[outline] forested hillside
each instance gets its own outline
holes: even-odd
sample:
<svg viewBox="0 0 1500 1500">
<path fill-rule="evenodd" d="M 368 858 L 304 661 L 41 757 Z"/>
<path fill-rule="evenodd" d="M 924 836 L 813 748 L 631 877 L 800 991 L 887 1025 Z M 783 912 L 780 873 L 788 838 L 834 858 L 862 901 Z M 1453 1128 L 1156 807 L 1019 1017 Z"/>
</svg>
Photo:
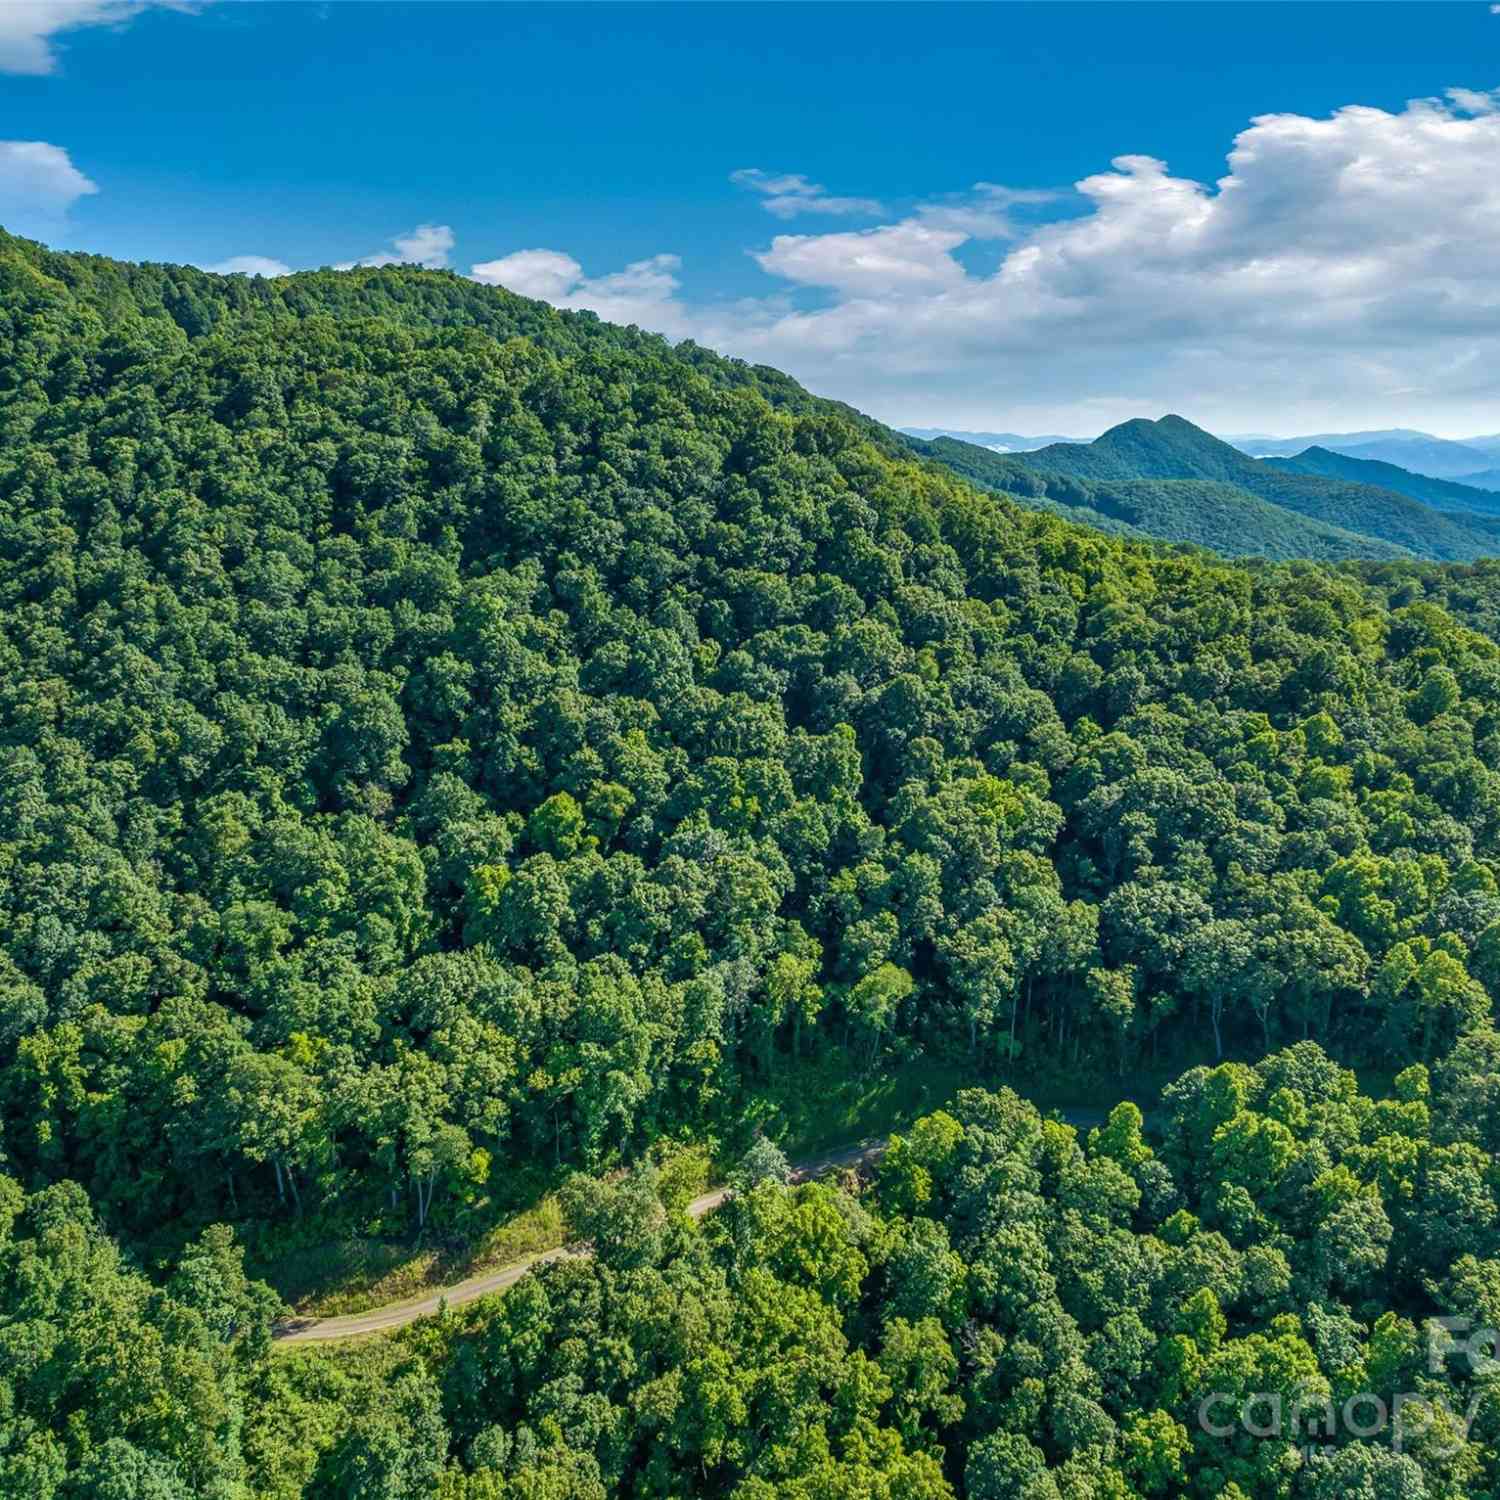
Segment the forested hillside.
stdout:
<svg viewBox="0 0 1500 1500">
<path fill-rule="evenodd" d="M 1500 517 L 1433 507 L 1369 478 L 1383 471 L 1381 465 L 1352 460 L 1348 466 L 1363 477 L 1353 478 L 1339 466 L 1337 454 L 1313 473 L 1272 460 L 1254 459 L 1176 415 L 1153 421 L 1137 419 L 1120 424 L 1089 444 L 1058 444 L 1021 455 L 1017 461 L 1030 471 L 1096 481 L 1145 479 L 1212 480 L 1234 485 L 1274 505 L 1316 522 L 1397 546 L 1422 557 L 1441 561 L 1474 559 L 1500 551 Z"/>
<path fill-rule="evenodd" d="M 1405 1380 L 1412 1317 L 1491 1294 L 1496 1208 L 1484 1079 L 1500 960 L 1500 656 L 1489 611 L 1485 586 L 1406 564 L 1241 566 L 1104 535 L 983 491 L 783 377 L 431 272 L 394 268 L 257 281 L 51 254 L 7 238 L 0 251 L 0 1107 L 8 1178 L 0 1198 L 0 1495 L 218 1497 L 919 1496 L 1285 1494 L 1295 1466 L 1259 1448 L 1229 1469 L 1180 1434 L 1205 1379 Z M 265 1302 L 220 1226 L 327 1220 L 387 1235 L 471 1228 L 528 1164 L 609 1172 L 676 1141 L 718 1140 L 777 1075 L 812 1057 L 871 1074 L 921 1053 L 1021 1084 L 1048 1069 L 1103 1083 L 1141 1067 L 1261 1054 L 1303 1039 L 1399 1081 L 1396 1102 L 1369 1104 L 1314 1051 L 1178 1085 L 1158 1169 L 1122 1123 L 1087 1153 L 1016 1101 L 974 1098 L 893 1163 L 869 1204 L 819 1188 L 755 1194 L 698 1238 L 664 1224 L 646 1188 L 600 1188 L 596 1264 L 555 1268 L 489 1311 L 381 1351 L 266 1361 Z M 1426 1469 L 1435 1495 L 1487 1481 L 1489 1453 Z M 1331 1470 L 1308 1494 L 1355 1493 L 1359 1454 Z M 1402 1467 L 1371 1470 L 1369 1493 L 1422 1494 Z"/>
<path fill-rule="evenodd" d="M 78 1177 L 123 1228 L 390 1188 L 413 1216 L 449 1211 L 509 1159 L 545 1153 L 598 1167 L 666 1132 L 693 1130 L 796 1053 L 837 1046 L 860 1067 L 916 1043 L 990 1061 L 1065 1057 L 1095 1066 L 1312 1033 L 1377 1060 L 1432 1050 L 1482 1013 L 1500 939 L 1493 755 L 1500 652 L 1429 606 L 1388 613 L 1352 584 L 1311 570 L 1258 572 L 1151 554 L 979 495 L 938 471 L 886 457 L 835 412 L 770 410 L 751 375 L 498 294 L 507 317 L 561 333 L 498 342 L 469 321 L 352 316 L 351 306 L 468 306 L 484 289 L 407 269 L 292 279 L 277 295 L 303 314 L 234 310 L 259 284 L 174 271 L 203 333 L 96 292 L 142 273 L 98 272 L 76 294 L 11 253 L 4 409 L 7 1152 L 30 1182 Z M 337 318 L 308 310 L 325 283 Z"/>
<path fill-rule="evenodd" d="M 918 450 L 983 488 L 1004 492 L 1026 504 L 1115 534 L 1193 544 L 1229 556 L 1253 556 L 1276 560 L 1321 560 L 1413 558 L 1416 554 L 1407 548 L 1321 522 L 1262 499 L 1236 483 L 1204 478 L 1086 478 L 1026 466 L 1029 455 L 1003 455 L 947 437 L 918 445 Z"/>
<path fill-rule="evenodd" d="M 1357 458 L 1315 447 L 1290 457 L 1273 457 L 1261 460 L 1269 466 L 1293 473 L 1311 474 L 1378 486 L 1403 494 L 1439 509 L 1469 511 L 1493 515 L 1500 514 L 1500 496 L 1470 483 L 1431 477 L 1403 469 L 1393 464 Z"/>
<path fill-rule="evenodd" d="M 222 1231 L 205 1233 L 157 1289 L 118 1258 L 74 1188 L 0 1195 L 0 1284 L 7 1292 L 3 1493 L 38 1500 L 101 1496 L 146 1500 L 601 1500 L 613 1496 L 818 1500 L 1148 1500 L 1152 1497 L 1444 1500 L 1495 1493 L 1500 1427 L 1491 1363 L 1500 1309 L 1500 1229 L 1495 1198 L 1500 1036 L 1468 1037 L 1435 1072 L 1414 1064 L 1376 1101 L 1310 1042 L 1246 1065 L 1193 1069 L 1165 1091 L 1156 1146 L 1130 1103 L 1082 1138 L 1008 1092 L 967 1091 L 894 1142 L 871 1182 L 783 1187 L 772 1150 L 747 1159 L 734 1198 L 697 1226 L 653 1169 L 569 1190 L 578 1231 L 593 1237 L 596 1256 L 553 1263 L 500 1297 L 372 1344 L 271 1354 L 263 1336 L 265 1301 Z"/>
</svg>

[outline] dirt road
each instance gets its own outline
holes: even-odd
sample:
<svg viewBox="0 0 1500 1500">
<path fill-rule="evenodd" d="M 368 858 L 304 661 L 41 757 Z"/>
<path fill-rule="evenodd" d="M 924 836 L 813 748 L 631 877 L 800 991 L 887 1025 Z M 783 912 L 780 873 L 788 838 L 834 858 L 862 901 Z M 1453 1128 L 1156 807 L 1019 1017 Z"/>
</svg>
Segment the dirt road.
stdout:
<svg viewBox="0 0 1500 1500">
<path fill-rule="evenodd" d="M 423 1295 L 364 1312 L 321 1319 L 293 1318 L 281 1322 L 272 1333 L 280 1345 L 354 1338 L 393 1330 L 416 1320 L 435 1315 L 443 1304 L 453 1308 L 512 1286 L 535 1267 L 576 1254 L 589 1253 L 559 1248 L 526 1258 Z M 861 1166 L 875 1161 L 885 1149 L 885 1140 L 875 1139 L 794 1164 L 794 1181 L 815 1178 L 842 1167 Z M 699 1219 L 722 1204 L 730 1190 L 724 1186 L 693 1200 L 688 1206 L 689 1215 Z M 1101 1122 L 1103 1116 L 1095 1111 L 1063 1111 L 1068 1123 L 1087 1127 Z"/>
</svg>

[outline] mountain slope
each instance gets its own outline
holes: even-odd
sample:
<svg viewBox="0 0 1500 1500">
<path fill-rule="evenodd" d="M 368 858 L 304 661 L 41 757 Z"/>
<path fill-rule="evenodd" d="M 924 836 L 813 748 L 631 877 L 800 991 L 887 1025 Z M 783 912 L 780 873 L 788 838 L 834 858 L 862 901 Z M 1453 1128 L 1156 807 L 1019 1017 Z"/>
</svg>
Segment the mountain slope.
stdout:
<svg viewBox="0 0 1500 1500">
<path fill-rule="evenodd" d="M 1464 475 L 1462 479 L 1463 484 L 1469 487 L 1490 491 L 1500 491 L 1500 468 L 1492 468 L 1476 473 Z"/>
<path fill-rule="evenodd" d="M 812 395 L 786 373 L 715 353 L 689 341 L 673 345 L 661 335 L 606 322 L 590 312 L 562 311 L 502 288 L 482 285 L 450 271 L 429 271 L 421 279 L 383 277 L 377 268 L 307 272 L 279 278 L 215 275 L 189 266 L 125 262 L 75 252 L 59 252 L 0 230 L 0 261 L 13 287 L 45 286 L 108 323 L 133 323 L 167 345 L 208 336 L 219 330 L 275 327 L 293 321 L 331 318 L 343 324 L 367 318 L 427 333 L 437 330 L 469 331 L 502 341 L 522 336 L 553 355 L 566 358 L 608 349 L 649 359 L 669 357 L 725 389 L 753 389 L 778 409 L 840 417 L 888 454 L 909 452 L 904 437 L 842 402 Z"/>
<path fill-rule="evenodd" d="M 1098 480 L 1197 478 L 1226 482 L 1308 518 L 1403 547 L 1423 557 L 1441 560 L 1467 560 L 1500 552 L 1500 518 L 1436 510 L 1390 489 L 1350 481 L 1289 472 L 1248 456 L 1175 415 L 1155 422 L 1139 419 L 1119 425 L 1089 445 L 1056 445 L 1025 455 L 1025 466 L 1044 472 Z"/>
<path fill-rule="evenodd" d="M 1500 497 L 1482 488 L 1411 472 L 1390 463 L 1357 458 L 1344 453 L 1314 447 L 1292 457 L 1262 459 L 1263 463 L 1290 473 L 1300 473 L 1367 484 L 1400 493 L 1438 509 L 1468 511 L 1500 516 Z"/>
<path fill-rule="evenodd" d="M 1090 444 L 1054 444 L 1026 455 L 1030 467 L 1084 478 L 1118 480 L 1142 478 L 1203 478 L 1235 483 L 1256 468 L 1255 461 L 1179 416 L 1169 415 L 1157 420 L 1133 419 L 1111 428 Z"/>
<path fill-rule="evenodd" d="M 839 416 L 889 456 L 913 452 L 914 441 L 838 402 L 813 396 L 783 372 L 730 359 L 689 343 L 673 347 L 660 336 L 603 322 L 592 314 L 562 312 L 498 288 L 485 287 L 449 272 L 434 272 L 415 286 L 393 285 L 366 270 L 303 273 L 283 278 L 216 277 L 189 267 L 116 262 L 102 257 L 59 253 L 0 232 L 0 246 L 12 262 L 26 265 L 108 320 L 141 315 L 164 336 L 205 337 L 221 325 L 266 326 L 288 318 L 377 318 L 412 328 L 468 329 L 498 339 L 523 337 L 562 357 L 603 348 L 655 358 L 669 353 L 720 386 L 753 389 L 781 410 Z M 1500 550 L 1500 527 L 1473 536 L 1463 527 L 1425 521 L 1420 513 L 1392 515 L 1377 497 L 1298 492 L 1293 484 L 1275 494 L 1246 477 L 1249 460 L 1181 418 L 1125 423 L 1090 444 L 1052 444 L 1028 455 L 1028 463 L 1095 478 L 1204 478 L 1224 480 L 1344 533 L 1369 536 L 1424 557 L 1464 559 Z M 1288 555 L 1281 536 L 1260 528 L 1252 545 L 1269 556 Z M 1342 540 L 1309 538 L 1311 557 L 1340 557 Z M 1148 503 L 1143 515 L 1161 508 Z"/>
<path fill-rule="evenodd" d="M 733 1139 L 793 1069 L 863 1077 L 916 1051 L 972 1071 L 1057 1064 L 1082 1077 L 1312 1035 L 1377 1064 L 1445 1046 L 1485 1008 L 1500 931 L 1499 649 L 1435 605 L 1388 609 L 1409 586 L 1402 562 L 1371 583 L 1308 563 L 1248 567 L 1109 537 L 997 498 L 779 376 L 410 267 L 292 277 L 269 288 L 175 268 L 122 267 L 0 242 L 0 1114 L 7 1173 L 57 1198 L 84 1190 L 148 1265 L 210 1223 L 317 1224 L 354 1235 L 477 1236 L 506 1215 L 539 1164 L 606 1170 L 667 1140 Z M 1127 479 L 1125 496 L 1202 494 L 1171 481 Z M 1434 959 L 1431 933 L 1463 933 Z"/>
<path fill-rule="evenodd" d="M 1213 479 L 1085 479 L 1027 468 L 1027 455 L 1012 457 L 948 439 L 925 444 L 922 451 L 977 484 L 1078 521 L 1118 533 L 1206 547 L 1226 556 L 1255 556 L 1285 560 L 1299 558 L 1326 561 L 1412 557 L 1416 554 L 1398 545 L 1322 523 L 1266 501 L 1239 486 Z"/>
<path fill-rule="evenodd" d="M 1320 444 L 1353 458 L 1389 463 L 1401 468 L 1436 478 L 1458 478 L 1474 469 L 1474 456 L 1484 457 L 1486 450 L 1480 445 L 1455 442 L 1422 435 L 1379 442 L 1355 442 L 1344 444 Z"/>
</svg>

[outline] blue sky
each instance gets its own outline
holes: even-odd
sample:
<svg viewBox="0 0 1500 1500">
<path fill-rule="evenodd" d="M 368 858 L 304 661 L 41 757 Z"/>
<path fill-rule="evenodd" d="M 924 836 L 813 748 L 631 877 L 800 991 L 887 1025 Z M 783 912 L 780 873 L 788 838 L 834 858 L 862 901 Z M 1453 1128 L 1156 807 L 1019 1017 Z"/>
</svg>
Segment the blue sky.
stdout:
<svg viewBox="0 0 1500 1500">
<path fill-rule="evenodd" d="M 1500 222 L 1500 65 L 1500 16 L 1487 4 L 548 5 L 303 3 L 116 4 L 111 0 L 49 0 L 0 8 L 0 223 L 61 245 L 127 257 L 301 268 L 398 253 L 490 279 L 769 360 L 892 421 L 1080 431 L 1168 406 L 1230 428 L 1419 425 L 1454 433 L 1500 428 L 1500 307 L 1491 270 Z"/>
</svg>

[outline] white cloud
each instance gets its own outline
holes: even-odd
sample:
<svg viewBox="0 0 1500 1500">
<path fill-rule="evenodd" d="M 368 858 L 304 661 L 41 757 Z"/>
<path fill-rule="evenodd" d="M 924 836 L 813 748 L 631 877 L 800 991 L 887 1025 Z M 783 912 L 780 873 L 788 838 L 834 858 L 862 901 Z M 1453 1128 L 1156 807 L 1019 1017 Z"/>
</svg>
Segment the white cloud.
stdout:
<svg viewBox="0 0 1500 1500">
<path fill-rule="evenodd" d="M 0 0 L 0 72 L 28 75 L 48 75 L 57 71 L 59 62 L 53 39 L 63 32 L 94 25 L 124 25 L 147 9 L 160 8 L 189 11 L 198 8 L 193 0 Z"/>
<path fill-rule="evenodd" d="M 871 230 L 777 236 L 755 259 L 780 285 L 777 296 L 700 308 L 681 298 L 672 257 L 639 263 L 616 275 L 589 278 L 561 251 L 525 252 L 567 271 L 551 300 L 629 319 L 788 369 L 811 386 L 894 420 L 929 425 L 1087 431 L 1126 417 L 1175 410 L 1228 430 L 1408 426 L 1488 431 L 1500 396 L 1500 285 L 1493 268 L 1500 237 L 1500 91 L 1455 89 L 1443 100 L 1416 100 L 1397 112 L 1352 105 L 1321 118 L 1279 113 L 1255 118 L 1233 143 L 1225 174 L 1214 184 L 1174 176 L 1165 162 L 1130 153 L 1076 185 L 1071 216 L 1023 229 L 1010 222 L 1016 197 L 992 186 L 926 205 Z M 807 196 L 803 180 L 765 178 L 758 191 Z M 787 287 L 821 305 L 790 305 Z M 980 245 L 1010 236 L 1000 252 Z"/>
<path fill-rule="evenodd" d="M 584 279 L 582 266 L 570 256 L 544 249 L 518 251 L 497 260 L 473 265 L 471 269 L 473 279 L 489 284 L 503 286 L 519 295 L 555 302 L 565 297 Z"/>
<path fill-rule="evenodd" d="M 680 257 L 664 253 L 627 265 L 623 270 L 595 278 L 587 277 L 578 261 L 562 252 L 532 248 L 471 267 L 473 279 L 506 288 L 524 296 L 540 298 L 562 308 L 591 310 L 609 322 L 637 325 L 678 338 L 703 330 L 710 316 L 703 309 L 690 313 L 678 298 Z"/>
<path fill-rule="evenodd" d="M 0 141 L 0 224 L 22 233 L 42 233 L 56 228 L 74 202 L 81 197 L 99 192 L 97 185 L 74 166 L 66 149 L 44 141 Z"/>
<path fill-rule="evenodd" d="M 396 264 L 418 264 L 429 269 L 445 268 L 454 243 L 454 233 L 448 225 L 421 224 L 406 234 L 393 237 L 390 250 L 378 251 L 352 261 L 338 263 L 336 268 L 345 270 L 357 267 L 377 267 Z"/>
<path fill-rule="evenodd" d="M 845 295 L 882 294 L 908 295 L 915 291 L 957 286 L 965 279 L 964 269 L 950 254 L 971 236 L 956 228 L 932 228 L 917 218 L 874 229 L 818 235 L 777 235 L 769 249 L 754 256 L 764 270 L 798 284 L 830 288 Z"/>
<path fill-rule="evenodd" d="M 1454 107 L 1468 114 L 1478 115 L 1500 112 L 1500 93 L 1495 93 L 1459 88 L 1454 88 L 1447 91 L 1447 98 Z"/>
<path fill-rule="evenodd" d="M 914 215 L 921 224 L 936 230 L 959 230 L 965 239 L 986 240 L 1016 238 L 1023 232 L 1016 222 L 1011 210 L 1023 206 L 1037 206 L 1055 202 L 1063 195 L 1051 190 L 1016 190 L 995 183 L 979 182 L 968 193 L 947 195 L 936 200 L 919 204 Z"/>
<path fill-rule="evenodd" d="M 235 256 L 203 268 L 216 274 L 244 274 L 249 276 L 278 277 L 291 274 L 292 268 L 284 262 L 270 257 L 252 254 Z"/>
<path fill-rule="evenodd" d="M 800 174 L 768 173 L 758 168 L 743 168 L 730 173 L 730 182 L 765 195 L 764 208 L 774 216 L 784 219 L 806 214 L 830 216 L 875 216 L 884 213 L 883 205 L 876 199 L 830 195 L 825 187 Z"/>
</svg>

